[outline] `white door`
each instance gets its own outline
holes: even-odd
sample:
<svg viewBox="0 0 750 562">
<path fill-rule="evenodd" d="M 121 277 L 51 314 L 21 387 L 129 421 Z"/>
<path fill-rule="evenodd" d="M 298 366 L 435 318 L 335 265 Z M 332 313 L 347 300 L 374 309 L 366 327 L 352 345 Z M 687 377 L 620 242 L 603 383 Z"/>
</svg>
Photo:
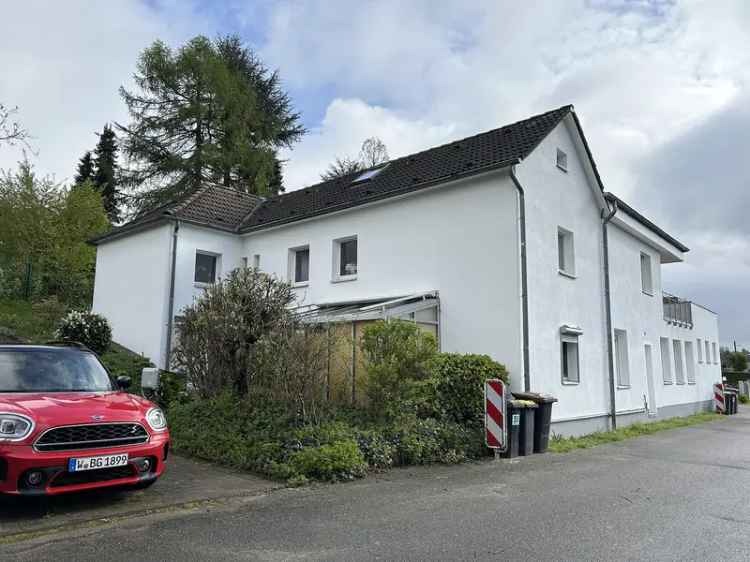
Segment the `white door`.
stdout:
<svg viewBox="0 0 750 562">
<path fill-rule="evenodd" d="M 656 402 L 654 378 L 653 373 L 653 368 L 652 347 L 649 343 L 644 345 L 645 368 L 647 388 L 648 393 L 647 402 L 647 407 L 649 415 L 656 415 L 657 411 Z"/>
</svg>

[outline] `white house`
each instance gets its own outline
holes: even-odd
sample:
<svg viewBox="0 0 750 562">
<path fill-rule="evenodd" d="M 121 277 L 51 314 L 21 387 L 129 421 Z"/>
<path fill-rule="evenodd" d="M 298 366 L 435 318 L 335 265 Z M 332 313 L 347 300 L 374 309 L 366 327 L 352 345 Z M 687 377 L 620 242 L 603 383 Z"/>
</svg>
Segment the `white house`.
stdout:
<svg viewBox="0 0 750 562">
<path fill-rule="evenodd" d="M 683 262 L 688 248 L 613 195 L 606 193 L 573 106 L 566 106 L 529 119 L 389 162 L 383 166 L 266 199 L 207 184 L 186 198 L 160 208 L 93 241 L 98 247 L 93 308 L 111 321 L 115 340 L 167 367 L 175 318 L 205 287 L 235 267 L 253 266 L 291 281 L 310 318 L 353 321 L 392 316 L 412 319 L 436 331 L 442 351 L 484 353 L 508 366 L 514 388 L 549 393 L 560 399 L 553 409 L 553 431 L 563 434 L 579 434 L 645 418 L 683 415 L 710 407 L 711 385 L 721 379 L 718 355 L 718 324 L 716 314 L 696 304 L 662 293 L 662 265 Z"/>
</svg>

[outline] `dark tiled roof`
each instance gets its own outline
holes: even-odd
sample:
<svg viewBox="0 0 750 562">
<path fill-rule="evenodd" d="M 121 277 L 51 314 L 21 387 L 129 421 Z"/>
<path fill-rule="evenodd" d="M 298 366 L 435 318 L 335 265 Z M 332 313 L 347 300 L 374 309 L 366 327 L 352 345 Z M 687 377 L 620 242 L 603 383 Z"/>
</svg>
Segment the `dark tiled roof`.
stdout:
<svg viewBox="0 0 750 562">
<path fill-rule="evenodd" d="M 179 200 L 161 206 L 145 214 L 90 241 L 91 243 L 96 244 L 123 234 L 151 226 L 165 220 L 176 219 L 191 223 L 232 232 L 236 232 L 243 221 L 261 202 L 262 198 L 255 195 L 244 193 L 215 184 L 206 184 Z"/>
<path fill-rule="evenodd" d="M 391 161 L 371 180 L 355 184 L 351 183 L 362 171 L 267 199 L 251 213 L 240 227 L 241 232 L 253 231 L 353 207 L 393 196 L 411 192 L 440 183 L 479 173 L 487 170 L 511 165 L 527 157 L 563 118 L 573 109 L 569 105 L 503 127 Z"/>
<path fill-rule="evenodd" d="M 683 252 L 688 252 L 689 248 L 663 230 L 630 206 L 621 199 L 609 192 L 605 192 L 605 198 L 611 202 L 616 202 L 618 209 L 622 211 L 641 224 Z"/>
</svg>

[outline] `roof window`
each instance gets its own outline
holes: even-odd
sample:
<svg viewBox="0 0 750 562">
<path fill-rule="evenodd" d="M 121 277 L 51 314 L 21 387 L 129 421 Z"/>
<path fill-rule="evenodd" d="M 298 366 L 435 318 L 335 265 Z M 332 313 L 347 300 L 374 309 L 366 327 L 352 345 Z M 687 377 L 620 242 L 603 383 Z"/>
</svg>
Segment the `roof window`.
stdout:
<svg viewBox="0 0 750 562">
<path fill-rule="evenodd" d="M 379 174 L 383 170 L 389 165 L 387 164 L 384 165 L 377 168 L 371 169 L 364 172 L 355 178 L 352 183 L 359 183 L 371 180 Z"/>
</svg>

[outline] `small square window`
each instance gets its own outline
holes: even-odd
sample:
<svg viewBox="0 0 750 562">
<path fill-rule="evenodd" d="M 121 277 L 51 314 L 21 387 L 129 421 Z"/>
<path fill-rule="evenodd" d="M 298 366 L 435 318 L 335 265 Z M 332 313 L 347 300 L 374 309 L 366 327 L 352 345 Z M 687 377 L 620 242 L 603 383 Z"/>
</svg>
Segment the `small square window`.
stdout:
<svg viewBox="0 0 750 562">
<path fill-rule="evenodd" d="M 653 297 L 653 282 L 652 275 L 651 256 L 645 253 L 641 253 L 640 256 L 641 276 L 642 284 L 642 292 Z"/>
<path fill-rule="evenodd" d="M 569 276 L 575 276 L 575 263 L 574 240 L 573 233 L 560 227 L 558 229 L 558 267 L 560 272 Z"/>
<path fill-rule="evenodd" d="M 562 379 L 563 383 L 580 383 L 579 360 L 579 348 L 578 337 L 573 335 L 561 335 L 561 361 Z"/>
<path fill-rule="evenodd" d="M 564 171 L 568 171 L 567 164 L 567 154 L 562 150 L 558 148 L 556 154 L 556 164 L 558 168 Z"/>
<path fill-rule="evenodd" d="M 197 252 L 196 254 L 195 267 L 194 282 L 202 284 L 213 284 L 216 279 L 217 260 L 218 256 L 214 254 L 212 254 Z"/>
<path fill-rule="evenodd" d="M 334 280 L 350 280 L 355 279 L 358 272 L 358 246 L 356 237 L 349 237 L 334 241 L 334 262 L 333 266 Z"/>
<path fill-rule="evenodd" d="M 296 285 L 305 284 L 309 281 L 309 260 L 310 256 L 309 247 L 302 247 L 298 248 L 290 249 L 290 255 L 291 261 L 290 266 L 290 270 L 292 282 Z"/>
</svg>

